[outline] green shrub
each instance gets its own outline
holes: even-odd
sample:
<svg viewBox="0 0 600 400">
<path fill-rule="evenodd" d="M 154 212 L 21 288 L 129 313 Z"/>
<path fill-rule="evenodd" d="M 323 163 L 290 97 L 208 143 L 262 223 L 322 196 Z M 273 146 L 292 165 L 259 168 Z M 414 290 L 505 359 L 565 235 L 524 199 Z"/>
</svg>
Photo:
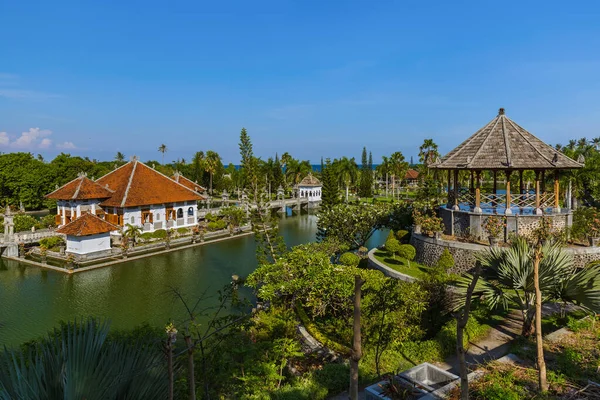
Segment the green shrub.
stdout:
<svg viewBox="0 0 600 400">
<path fill-rule="evenodd" d="M 37 226 L 38 222 L 35 218 L 29 215 L 23 214 L 18 214 L 14 216 L 14 228 L 15 232 L 30 231 L 32 227 Z"/>
<path fill-rule="evenodd" d="M 189 234 L 189 228 L 181 227 L 179 228 L 177 228 L 177 233 L 180 235 L 184 235 Z"/>
<path fill-rule="evenodd" d="M 38 227 L 42 229 L 45 229 L 49 227 L 56 227 L 55 219 L 55 215 L 51 214 L 48 214 L 40 219 L 39 224 L 38 222 Z"/>
<path fill-rule="evenodd" d="M 347 252 L 341 255 L 339 260 L 341 264 L 346 266 L 353 267 L 357 267 L 360 262 L 360 258 L 359 256 L 355 254 L 350 252 Z"/>
<path fill-rule="evenodd" d="M 219 221 L 212 221 L 207 224 L 207 230 L 210 231 L 216 231 L 224 229 L 228 226 L 227 225 L 226 221 L 222 220 L 217 220 Z"/>
<path fill-rule="evenodd" d="M 167 231 L 164 229 L 160 229 L 158 230 L 157 230 L 152 233 L 152 237 L 158 239 L 165 239 L 167 235 Z"/>
<path fill-rule="evenodd" d="M 139 239 L 143 241 L 148 241 L 154 238 L 154 233 L 150 232 L 146 232 L 139 235 Z"/>
<path fill-rule="evenodd" d="M 390 230 L 386 239 L 386 242 L 392 239 L 396 239 L 396 237 L 394 231 L 390 229 Z"/>
<path fill-rule="evenodd" d="M 65 242 L 63 238 L 59 236 L 53 236 L 55 237 L 50 237 L 41 239 L 39 243 L 40 243 L 40 246 L 44 246 L 48 249 L 53 249 L 65 244 Z"/>
<path fill-rule="evenodd" d="M 410 261 L 414 259 L 416 255 L 416 250 L 413 245 L 407 244 L 402 244 L 404 245 L 400 245 L 397 252 L 400 257 L 406 259 L 408 263 L 409 267 L 410 265 Z"/>
<path fill-rule="evenodd" d="M 407 244 L 410 238 L 409 233 L 407 230 L 398 230 L 395 235 L 396 238 L 399 242 Z"/>
<path fill-rule="evenodd" d="M 454 259 L 452 255 L 447 248 L 444 248 L 444 249 L 437 263 L 437 267 L 440 271 L 441 272 L 447 273 L 455 264 Z"/>
<path fill-rule="evenodd" d="M 314 381 L 328 389 L 329 394 L 336 394 L 348 389 L 349 379 L 349 366 L 344 363 L 329 363 L 324 365 L 322 369 L 315 371 L 313 378 Z"/>
<path fill-rule="evenodd" d="M 452 319 L 442 327 L 442 329 L 436 334 L 435 339 L 439 344 L 444 358 L 456 353 L 456 342 L 457 320 Z M 469 342 L 475 342 L 483 338 L 488 334 L 490 327 L 487 325 L 482 325 L 475 317 L 470 317 L 465 328 L 463 339 L 463 346 L 467 349 Z"/>
<path fill-rule="evenodd" d="M 399 350 L 404 357 L 412 362 L 416 363 L 438 361 L 442 361 L 445 356 L 443 353 L 440 343 L 435 340 L 426 340 L 424 341 L 404 341 L 399 346 Z"/>
<path fill-rule="evenodd" d="M 401 246 L 397 239 L 393 236 L 389 237 L 385 244 L 385 248 L 395 259 L 395 255 L 400 251 Z"/>
<path fill-rule="evenodd" d="M 298 300 L 295 304 L 296 312 L 299 318 L 306 329 L 314 338 L 328 348 L 336 352 L 340 353 L 344 355 L 348 355 L 351 353 L 351 349 L 343 345 L 333 341 L 328 338 L 320 332 L 318 328 L 310 319 L 299 301 Z"/>
</svg>

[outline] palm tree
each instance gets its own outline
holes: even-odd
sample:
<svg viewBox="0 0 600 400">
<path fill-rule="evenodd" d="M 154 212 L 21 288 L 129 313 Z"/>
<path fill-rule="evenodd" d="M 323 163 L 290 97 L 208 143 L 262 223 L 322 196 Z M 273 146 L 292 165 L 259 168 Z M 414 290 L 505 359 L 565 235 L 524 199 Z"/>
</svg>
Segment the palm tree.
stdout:
<svg viewBox="0 0 600 400">
<path fill-rule="evenodd" d="M 516 305 L 521 312 L 523 320 L 522 335 L 528 336 L 533 333 L 533 320 L 535 313 L 534 250 L 523 237 L 518 237 L 508 249 L 492 247 L 476 256 L 482 267 L 482 274 L 475 288 L 474 295 L 479 296 L 492 307 L 501 306 L 507 308 L 509 304 Z M 547 241 L 542 248 L 543 257 L 539 265 L 539 284 L 541 293 L 543 293 L 542 302 L 555 301 L 564 303 L 573 303 L 596 313 L 600 312 L 600 263 L 578 271 L 574 266 L 570 254 L 564 251 L 561 244 L 555 241 Z M 459 292 L 464 295 L 472 277 L 468 275 L 458 281 Z M 460 295 L 458 301 L 465 301 Z"/>
<path fill-rule="evenodd" d="M 131 399 L 166 399 L 168 392 L 168 384 L 165 378 L 164 354 L 145 343 L 128 340 L 108 338 L 110 324 L 92 319 L 84 321 L 64 324 L 52 334 L 27 349 L 5 350 L 0 354 L 0 399 L 87 399 L 92 400 L 126 398 Z"/>
<path fill-rule="evenodd" d="M 287 186 L 287 176 L 286 172 L 287 170 L 287 166 L 292 159 L 293 159 L 289 153 L 288 152 L 284 152 L 281 157 L 280 160 L 281 167 L 284 173 L 284 181 L 286 188 Z"/>
<path fill-rule="evenodd" d="M 600 137 L 596 137 L 591 140 L 591 142 L 594 146 L 596 150 L 599 150 L 600 142 Z"/>
<path fill-rule="evenodd" d="M 403 179 L 408 169 L 408 164 L 405 160 L 403 154 L 400 152 L 394 152 L 390 157 L 389 161 L 389 165 L 390 171 L 392 175 L 392 197 L 394 196 L 395 190 L 395 182 L 397 176 Z"/>
<path fill-rule="evenodd" d="M 376 171 L 380 174 L 381 177 L 385 177 L 386 191 L 386 198 L 388 195 L 388 190 L 389 178 L 388 176 L 391 170 L 390 165 L 390 161 L 388 157 L 384 156 L 382 156 L 382 162 L 376 167 Z"/>
<path fill-rule="evenodd" d="M 127 224 L 124 232 L 124 236 L 132 240 L 133 247 L 135 245 L 138 237 L 141 235 L 142 231 L 141 227 L 137 226 L 138 225 Z"/>
<path fill-rule="evenodd" d="M 291 178 L 290 184 L 294 185 L 298 184 L 306 175 L 312 171 L 312 167 L 308 160 L 300 161 L 292 158 L 288 160 L 286 167 L 285 175 Z"/>
<path fill-rule="evenodd" d="M 438 146 L 432 139 L 425 139 L 423 143 L 419 148 L 419 158 L 421 163 L 426 167 L 434 162 L 439 157 Z"/>
<path fill-rule="evenodd" d="M 358 175 L 358 167 L 355 161 L 354 157 L 350 159 L 346 157 L 342 157 L 342 158 L 333 162 L 333 169 L 337 175 L 338 184 L 342 184 L 345 185 L 345 200 L 347 204 L 349 197 L 349 186 L 355 183 Z"/>
<path fill-rule="evenodd" d="M 577 144 L 576 140 L 572 139 L 570 141 L 569 139 L 568 145 L 565 147 L 570 150 L 574 150 Z"/>
<path fill-rule="evenodd" d="M 122 152 L 118 151 L 115 157 L 115 161 L 121 163 L 125 161 L 125 156 Z"/>
<path fill-rule="evenodd" d="M 162 163 L 164 166 L 164 156 L 167 151 L 168 150 L 166 145 L 165 144 L 161 144 L 158 149 L 158 151 L 162 153 Z"/>
<path fill-rule="evenodd" d="M 202 180 L 202 175 L 205 169 L 204 162 L 205 164 L 205 156 L 203 151 L 198 151 L 200 152 L 196 152 L 192 160 L 193 173 L 193 177 L 194 181 L 199 182 Z"/>
<path fill-rule="evenodd" d="M 205 166 L 205 171 L 209 172 L 210 176 L 209 190 L 211 195 L 213 194 L 212 183 L 213 185 L 213 176 L 221 162 L 221 158 L 217 152 L 210 150 L 206 151 Z"/>
</svg>

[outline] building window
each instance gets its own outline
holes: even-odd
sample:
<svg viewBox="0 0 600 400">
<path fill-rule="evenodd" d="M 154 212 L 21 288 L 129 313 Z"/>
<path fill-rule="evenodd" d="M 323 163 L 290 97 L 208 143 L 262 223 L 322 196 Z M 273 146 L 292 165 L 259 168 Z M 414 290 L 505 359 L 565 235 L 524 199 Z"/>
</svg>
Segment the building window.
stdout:
<svg viewBox="0 0 600 400">
<path fill-rule="evenodd" d="M 156 221 L 160 221 L 160 213 L 156 213 L 155 217 Z"/>
<path fill-rule="evenodd" d="M 135 224 L 135 218 L 133 215 L 130 219 L 130 223 L 133 224 Z"/>
<path fill-rule="evenodd" d="M 177 218 L 183 218 L 183 209 L 181 208 L 180 207 L 177 211 Z"/>
<path fill-rule="evenodd" d="M 194 214 L 194 212 L 193 207 L 189 207 L 188 210 L 188 216 L 193 216 Z"/>
</svg>

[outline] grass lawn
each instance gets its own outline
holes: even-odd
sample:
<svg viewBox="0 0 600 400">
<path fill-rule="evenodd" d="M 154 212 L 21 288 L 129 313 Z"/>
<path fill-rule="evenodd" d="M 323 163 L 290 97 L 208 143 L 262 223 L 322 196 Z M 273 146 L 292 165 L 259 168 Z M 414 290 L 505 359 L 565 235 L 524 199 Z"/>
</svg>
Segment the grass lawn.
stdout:
<svg viewBox="0 0 600 400">
<path fill-rule="evenodd" d="M 375 258 L 379 261 L 383 263 L 387 266 L 397 271 L 416 278 L 422 278 L 426 277 L 429 267 L 420 264 L 413 261 L 411 261 L 409 267 L 409 262 L 405 259 L 398 257 L 396 259 L 392 258 L 389 253 L 383 250 L 377 250 L 374 254 Z"/>
</svg>

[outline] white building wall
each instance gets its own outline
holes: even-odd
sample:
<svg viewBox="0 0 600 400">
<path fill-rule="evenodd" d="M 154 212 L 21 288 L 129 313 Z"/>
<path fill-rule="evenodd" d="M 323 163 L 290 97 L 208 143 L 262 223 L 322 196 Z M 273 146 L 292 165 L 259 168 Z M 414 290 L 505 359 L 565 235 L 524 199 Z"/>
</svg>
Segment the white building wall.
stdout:
<svg viewBox="0 0 600 400">
<path fill-rule="evenodd" d="M 141 209 L 138 207 L 133 207 L 131 208 L 125 208 L 123 211 L 124 221 L 124 225 L 125 227 L 128 223 L 129 224 L 136 226 L 143 227 L 142 221 L 141 218 Z"/>
<path fill-rule="evenodd" d="M 85 236 L 79 237 L 67 235 L 67 244 L 66 251 L 75 254 L 87 254 L 111 249 L 110 233 L 102 233 L 104 234 Z"/>
<path fill-rule="evenodd" d="M 317 187 L 313 186 L 307 187 L 301 186 L 300 185 L 298 189 L 299 191 L 299 195 L 301 199 L 304 198 L 308 198 L 309 202 L 312 202 L 321 201 L 322 189 L 322 187 L 318 186 Z"/>
</svg>

